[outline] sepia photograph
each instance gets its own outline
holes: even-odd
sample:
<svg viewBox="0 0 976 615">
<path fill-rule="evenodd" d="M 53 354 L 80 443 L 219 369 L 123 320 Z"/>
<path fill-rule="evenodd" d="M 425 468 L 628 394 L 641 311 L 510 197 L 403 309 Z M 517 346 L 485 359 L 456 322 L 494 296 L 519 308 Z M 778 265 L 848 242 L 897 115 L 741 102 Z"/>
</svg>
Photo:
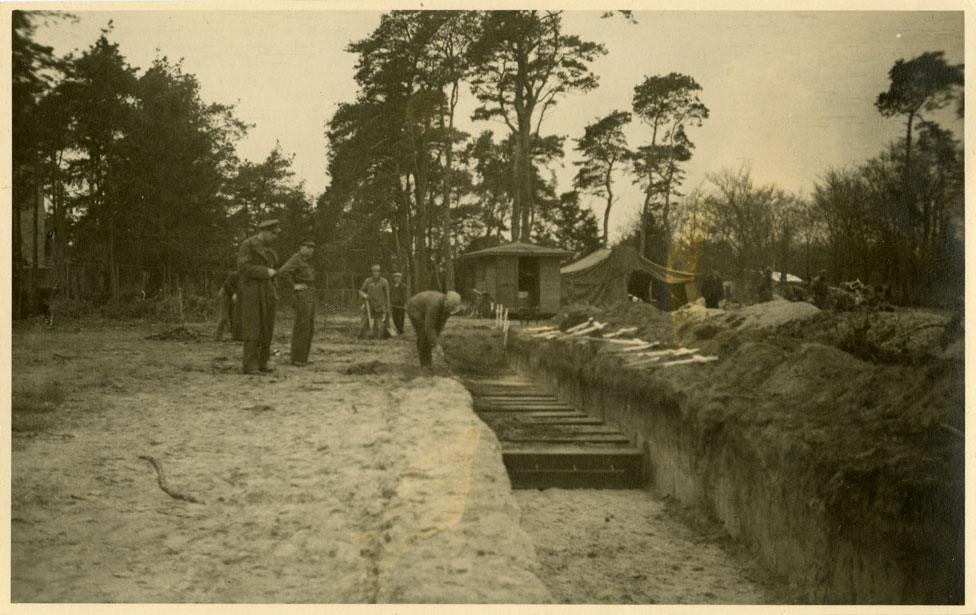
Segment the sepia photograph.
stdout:
<svg viewBox="0 0 976 615">
<path fill-rule="evenodd" d="M 101 605 L 333 605 L 418 605 L 558 611 L 559 605 L 729 608 L 833 604 L 835 614 L 868 605 L 937 606 L 959 614 L 974 604 L 967 590 L 965 354 L 965 31 L 973 32 L 972 6 L 913 4 L 914 10 L 815 10 L 780 2 L 776 9 L 686 10 L 648 3 L 627 7 L 354 5 L 314 3 L 43 3 L 3 6 L 9 40 L 9 163 L 4 166 L 5 330 L 9 572 L 5 612 Z"/>
</svg>

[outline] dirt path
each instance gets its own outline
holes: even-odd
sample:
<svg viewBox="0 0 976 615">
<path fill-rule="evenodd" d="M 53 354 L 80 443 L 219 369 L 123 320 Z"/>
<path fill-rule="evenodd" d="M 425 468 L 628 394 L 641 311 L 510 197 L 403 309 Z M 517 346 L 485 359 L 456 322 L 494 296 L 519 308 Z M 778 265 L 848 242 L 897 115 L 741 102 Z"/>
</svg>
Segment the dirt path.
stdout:
<svg viewBox="0 0 976 615">
<path fill-rule="evenodd" d="M 670 514 L 664 502 L 641 490 L 571 490 L 550 489 L 514 491 L 522 513 L 521 525 L 532 537 L 542 569 L 540 575 L 557 602 L 579 604 L 762 604 L 776 601 L 774 595 L 757 581 L 749 565 L 722 549 L 720 533 L 705 534 Z"/>
<path fill-rule="evenodd" d="M 50 331 L 36 328 L 15 331 L 13 343 L 14 389 L 59 383 L 67 398 L 58 409 L 28 424 L 14 422 L 12 479 L 12 601 L 17 602 L 545 602 L 552 599 L 534 574 L 535 556 L 523 531 L 493 436 L 472 414 L 467 395 L 457 382 L 438 376 L 422 376 L 412 365 L 412 339 L 358 343 L 350 337 L 350 322 L 320 328 L 313 350 L 313 364 L 302 369 L 280 364 L 275 376 L 240 376 L 240 346 L 232 343 L 147 341 L 144 336 L 167 327 L 84 323 Z M 172 499 L 159 488 L 154 468 L 139 455 L 160 459 L 171 488 L 204 501 L 202 505 Z M 287 356 L 288 323 L 280 323 L 275 346 Z M 364 374 L 344 373 L 352 365 Z"/>
</svg>

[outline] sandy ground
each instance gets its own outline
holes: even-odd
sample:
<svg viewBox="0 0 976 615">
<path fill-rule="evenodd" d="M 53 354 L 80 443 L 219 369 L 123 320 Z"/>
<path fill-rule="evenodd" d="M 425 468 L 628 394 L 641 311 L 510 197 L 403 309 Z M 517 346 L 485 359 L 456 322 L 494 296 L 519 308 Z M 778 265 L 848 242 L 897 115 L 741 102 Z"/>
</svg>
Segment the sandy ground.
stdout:
<svg viewBox="0 0 976 615">
<path fill-rule="evenodd" d="M 308 368 L 286 365 L 289 323 L 279 323 L 275 347 L 282 352 L 276 375 L 246 377 L 239 374 L 240 345 L 234 343 L 149 341 L 144 338 L 169 326 L 64 321 L 56 328 L 20 327 L 13 336 L 14 391 L 60 384 L 67 397 L 55 411 L 13 417 L 11 593 L 13 602 L 547 602 L 552 599 L 533 571 L 537 563 L 530 541 L 518 524 L 519 510 L 511 494 L 495 438 L 471 411 L 469 396 L 459 384 L 440 375 L 421 375 L 413 365 L 413 339 L 362 343 L 352 339 L 350 322 L 320 326 Z M 140 455 L 150 455 L 160 460 L 171 488 L 205 502 L 200 505 L 171 498 L 158 487 L 155 471 Z M 345 373 L 350 366 L 366 364 L 365 374 Z M 209 335 L 210 325 L 189 328 Z"/>
<path fill-rule="evenodd" d="M 55 408 L 14 412 L 12 494 L 12 598 L 13 602 L 538 603 L 769 603 L 771 595 L 751 580 L 752 567 L 723 546 L 723 536 L 694 529 L 645 491 L 511 491 L 495 437 L 473 412 L 469 395 L 449 374 L 439 353 L 434 374 L 423 374 L 414 365 L 413 335 L 383 343 L 354 340 L 355 322 L 321 318 L 310 365 L 302 369 L 287 365 L 289 322 L 278 322 L 278 372 L 269 376 L 241 376 L 239 344 L 209 340 L 210 325 L 187 326 L 200 340 L 152 342 L 145 337 L 173 326 L 97 321 L 62 322 L 55 330 L 20 325 L 13 335 L 14 397 L 58 383 L 66 398 Z M 155 471 L 140 454 L 161 460 L 170 488 L 203 501 L 200 505 L 171 498 L 159 488 Z M 448 329 L 476 326 L 461 319 Z"/>
<path fill-rule="evenodd" d="M 783 589 L 759 580 L 763 575 L 741 550 L 723 548 L 722 533 L 713 528 L 691 527 L 662 500 L 640 490 L 547 490 L 515 490 L 517 500 L 522 510 L 522 525 L 533 539 L 542 569 L 540 573 L 556 602 L 578 604 L 760 604 L 780 601 Z"/>
</svg>

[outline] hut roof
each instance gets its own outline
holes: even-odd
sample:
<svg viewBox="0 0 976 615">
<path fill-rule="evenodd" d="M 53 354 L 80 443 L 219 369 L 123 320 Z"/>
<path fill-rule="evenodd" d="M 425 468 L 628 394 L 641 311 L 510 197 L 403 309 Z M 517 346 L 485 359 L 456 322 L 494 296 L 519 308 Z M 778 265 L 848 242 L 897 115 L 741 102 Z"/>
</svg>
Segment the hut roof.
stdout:
<svg viewBox="0 0 976 615">
<path fill-rule="evenodd" d="M 530 256 L 548 258 L 564 258 L 572 255 L 572 252 L 566 250 L 541 246 L 525 242 L 513 242 L 480 250 L 462 255 L 458 258 L 465 259 L 482 257 L 505 256 Z"/>
</svg>

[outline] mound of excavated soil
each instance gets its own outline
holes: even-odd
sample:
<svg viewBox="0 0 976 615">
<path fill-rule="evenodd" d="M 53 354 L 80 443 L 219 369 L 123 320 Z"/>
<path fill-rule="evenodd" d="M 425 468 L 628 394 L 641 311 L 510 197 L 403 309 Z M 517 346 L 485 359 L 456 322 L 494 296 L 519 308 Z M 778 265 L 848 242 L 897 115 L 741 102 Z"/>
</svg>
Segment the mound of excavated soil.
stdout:
<svg viewBox="0 0 976 615">
<path fill-rule="evenodd" d="M 681 344 L 718 357 L 715 363 L 664 368 L 647 365 L 629 369 L 620 353 L 607 351 L 608 344 L 577 338 L 540 339 L 521 336 L 514 342 L 518 351 L 531 353 L 530 364 L 540 363 L 566 377 L 630 399 L 641 399 L 646 408 L 673 409 L 699 438 L 702 452 L 714 449 L 714 438 L 726 437 L 733 447 L 758 456 L 758 464 L 809 494 L 811 506 L 823 511 L 831 531 L 857 542 L 857 536 L 881 537 L 904 551 L 907 561 L 948 562 L 961 545 L 951 528 L 962 521 L 964 398 L 964 364 L 958 351 L 942 347 L 948 315 L 931 311 L 860 312 L 826 313 L 807 303 L 776 300 L 735 310 L 709 310 L 694 304 L 667 314 L 642 305 L 621 305 L 595 318 L 613 327 L 638 326 L 640 338 Z M 906 591 L 908 596 L 951 595 L 957 588 Z M 925 560 L 932 549 L 942 554 Z"/>
<path fill-rule="evenodd" d="M 734 329 L 771 329 L 790 323 L 810 319 L 820 314 L 821 310 L 812 304 L 804 302 L 791 302 L 777 298 L 772 301 L 754 304 L 740 309 L 722 314 L 719 319 Z M 711 310 L 715 313 L 719 310 Z"/>
<path fill-rule="evenodd" d="M 923 310 L 901 309 L 893 312 L 872 311 L 833 313 L 786 325 L 780 332 L 791 336 L 835 346 L 870 361 L 880 363 L 901 363 L 908 364 L 936 360 L 962 361 L 964 357 L 964 345 L 956 343 L 944 344 L 943 336 L 951 316 L 942 312 Z"/>
<path fill-rule="evenodd" d="M 490 372 L 506 366 L 508 359 L 503 347 L 504 335 L 502 331 L 493 329 L 481 322 L 461 320 L 461 324 L 449 325 L 439 340 L 445 356 L 455 370 L 466 373 Z M 514 336 L 514 330 L 510 330 L 509 337 Z"/>
</svg>

